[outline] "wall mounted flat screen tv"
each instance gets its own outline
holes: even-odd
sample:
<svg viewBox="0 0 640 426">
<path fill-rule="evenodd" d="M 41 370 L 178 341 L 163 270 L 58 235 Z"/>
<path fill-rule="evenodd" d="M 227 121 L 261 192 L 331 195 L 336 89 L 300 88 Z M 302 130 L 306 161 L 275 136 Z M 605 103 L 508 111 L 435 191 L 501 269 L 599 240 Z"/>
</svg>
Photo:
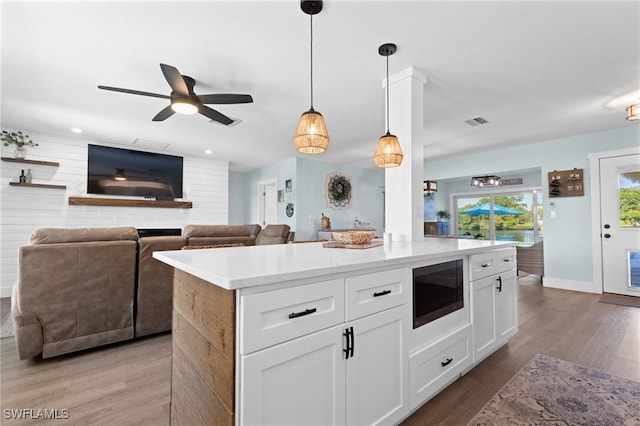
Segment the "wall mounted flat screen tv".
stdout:
<svg viewBox="0 0 640 426">
<path fill-rule="evenodd" d="M 183 157 L 177 156 L 88 144 L 88 155 L 87 192 L 91 194 L 134 196 L 166 200 L 178 198 L 182 198 L 183 176 Z"/>
</svg>

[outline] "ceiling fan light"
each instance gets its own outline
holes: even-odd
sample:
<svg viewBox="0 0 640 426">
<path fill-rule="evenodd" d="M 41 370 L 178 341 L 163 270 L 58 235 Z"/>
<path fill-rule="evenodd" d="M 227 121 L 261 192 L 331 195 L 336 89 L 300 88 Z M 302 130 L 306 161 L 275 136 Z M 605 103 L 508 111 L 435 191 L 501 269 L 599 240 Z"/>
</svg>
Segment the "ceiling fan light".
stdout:
<svg viewBox="0 0 640 426">
<path fill-rule="evenodd" d="M 297 151 L 306 154 L 317 154 L 325 152 L 329 145 L 329 135 L 322 114 L 316 111 L 312 108 L 301 115 L 297 128 L 294 135 L 294 143 Z"/>
<path fill-rule="evenodd" d="M 189 115 L 190 114 L 194 114 L 198 112 L 198 107 L 194 103 L 194 102 L 189 99 L 178 99 L 171 102 L 171 108 L 177 113 Z"/>
<path fill-rule="evenodd" d="M 633 121 L 640 120 L 640 104 L 629 105 L 625 110 L 627 111 L 627 115 L 626 119 L 630 121 Z"/>
<path fill-rule="evenodd" d="M 401 165 L 403 157 L 403 153 L 397 137 L 388 132 L 381 137 L 378 142 L 374 156 L 375 166 L 383 168 L 388 168 L 397 167 Z"/>
</svg>

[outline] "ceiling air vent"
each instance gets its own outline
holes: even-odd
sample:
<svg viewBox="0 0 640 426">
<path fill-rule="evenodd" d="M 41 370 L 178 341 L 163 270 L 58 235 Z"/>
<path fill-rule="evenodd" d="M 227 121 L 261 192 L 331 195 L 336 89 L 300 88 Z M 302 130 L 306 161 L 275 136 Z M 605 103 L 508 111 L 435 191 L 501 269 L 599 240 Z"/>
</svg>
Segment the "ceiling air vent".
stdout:
<svg viewBox="0 0 640 426">
<path fill-rule="evenodd" d="M 485 124 L 489 122 L 485 119 L 481 117 L 475 117 L 477 118 L 470 119 L 465 121 L 465 123 L 471 126 L 475 126 Z"/>
<path fill-rule="evenodd" d="M 170 144 L 162 142 L 155 141 L 137 138 L 133 141 L 133 144 L 147 148 L 160 149 L 166 149 L 168 148 Z"/>
</svg>

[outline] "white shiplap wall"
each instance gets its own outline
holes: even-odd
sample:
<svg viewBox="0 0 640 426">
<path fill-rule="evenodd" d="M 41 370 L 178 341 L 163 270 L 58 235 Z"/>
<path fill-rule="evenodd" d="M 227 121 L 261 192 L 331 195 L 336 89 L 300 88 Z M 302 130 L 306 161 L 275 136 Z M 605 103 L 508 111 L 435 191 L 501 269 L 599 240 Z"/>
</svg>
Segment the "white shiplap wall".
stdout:
<svg viewBox="0 0 640 426">
<path fill-rule="evenodd" d="M 68 206 L 68 196 L 86 196 L 87 148 L 88 143 L 176 155 L 182 155 L 176 152 L 164 151 L 71 138 L 28 132 L 39 147 L 29 147 L 27 159 L 59 162 L 60 166 L 56 167 L 8 162 L 0 162 L 0 213 L 0 266 L 0 297 L 9 297 L 17 275 L 18 265 L 17 252 L 19 247 L 27 243 L 32 232 L 41 227 L 100 227 L 133 226 L 139 228 L 182 228 L 188 224 L 228 224 L 228 162 L 209 159 L 205 157 L 184 156 L 183 199 L 193 202 L 193 209 L 124 207 Z M 33 171 L 33 183 L 65 185 L 67 190 L 10 186 L 9 182 L 18 180 L 21 169 Z M 2 157 L 13 157 L 13 150 L 2 146 Z"/>
</svg>

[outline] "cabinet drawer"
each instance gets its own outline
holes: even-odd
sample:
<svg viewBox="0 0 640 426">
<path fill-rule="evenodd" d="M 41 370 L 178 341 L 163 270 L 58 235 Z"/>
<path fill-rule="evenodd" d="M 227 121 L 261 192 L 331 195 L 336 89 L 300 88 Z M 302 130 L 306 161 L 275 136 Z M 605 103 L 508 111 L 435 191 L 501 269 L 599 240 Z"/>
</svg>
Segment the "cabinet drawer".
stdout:
<svg viewBox="0 0 640 426">
<path fill-rule="evenodd" d="M 241 297 L 240 306 L 240 353 L 245 354 L 338 324 L 344 322 L 344 279 L 337 279 L 312 284 L 245 296 Z"/>
<path fill-rule="evenodd" d="M 471 345 L 471 324 L 452 334 L 410 355 L 410 361 L 411 410 L 423 403 L 467 369 L 471 364 L 472 359 L 470 355 Z"/>
<path fill-rule="evenodd" d="M 408 276 L 409 272 L 406 268 L 364 275 L 346 279 L 346 320 L 350 321 L 387 309 L 407 303 L 409 295 L 407 288 Z"/>
<path fill-rule="evenodd" d="M 500 249 L 496 251 L 496 261 L 497 273 L 504 272 L 516 268 L 516 252 L 515 248 L 506 248 L 504 249 Z"/>
<path fill-rule="evenodd" d="M 469 280 L 471 281 L 483 278 L 495 274 L 497 270 L 495 250 L 484 253 L 474 254 L 469 256 Z"/>
</svg>

